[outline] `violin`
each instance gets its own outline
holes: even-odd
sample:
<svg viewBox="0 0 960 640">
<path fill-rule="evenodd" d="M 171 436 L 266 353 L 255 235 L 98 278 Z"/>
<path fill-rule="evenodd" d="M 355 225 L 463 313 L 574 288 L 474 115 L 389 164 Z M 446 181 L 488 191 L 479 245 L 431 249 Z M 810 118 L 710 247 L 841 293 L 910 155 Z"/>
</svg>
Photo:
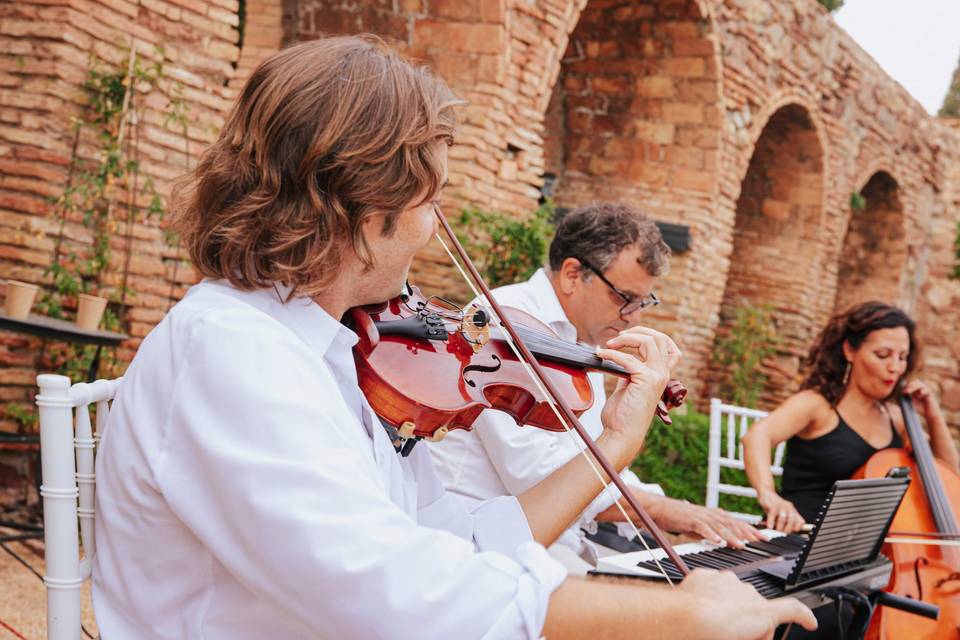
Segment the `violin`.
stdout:
<svg viewBox="0 0 960 640">
<path fill-rule="evenodd" d="M 930 545 L 886 544 L 882 551 L 893 563 L 891 578 L 884 591 L 939 606 L 939 620 L 931 620 L 886 607 L 877 607 L 866 637 L 872 640 L 960 640 L 960 551 L 957 546 L 935 545 L 936 537 L 956 541 L 960 534 L 953 506 L 960 504 L 960 476 L 951 468 L 934 457 L 909 397 L 903 396 L 900 401 L 910 449 L 887 449 L 877 452 L 855 476 L 869 478 L 882 477 L 895 467 L 908 467 L 913 480 L 892 522 L 891 529 L 898 536 L 931 537 Z"/>
<path fill-rule="evenodd" d="M 424 297 L 418 288 L 408 286 L 405 292 L 381 306 L 351 309 L 350 323 L 360 338 L 354 350 L 360 387 L 378 414 L 397 429 L 401 437 L 440 441 L 451 429 L 470 429 L 482 410 L 493 408 L 510 414 L 519 425 L 529 425 L 558 433 L 566 430 L 542 390 L 532 382 L 519 355 L 511 349 L 503 328 L 492 326 L 489 312 L 475 304 L 462 311 L 441 299 Z M 600 359 L 589 346 L 560 339 L 549 327 L 518 308 L 502 307 L 503 311 L 513 322 L 515 328 L 577 417 L 592 406 L 593 393 L 586 373 L 600 370 L 623 378 L 630 375 L 618 365 Z M 678 381 L 671 381 L 658 404 L 657 415 L 670 425 L 669 410 L 681 405 L 687 389 Z"/>
<path fill-rule="evenodd" d="M 354 352 L 359 385 L 374 411 L 395 428 L 399 437 L 413 443 L 419 438 L 441 440 L 451 429 L 470 429 L 482 411 L 491 407 L 508 413 L 521 425 L 530 425 L 554 431 L 574 430 L 654 539 L 684 575 L 690 572 L 653 520 L 637 502 L 611 464 L 576 418 L 594 402 L 587 372 L 595 369 L 626 377 L 626 371 L 597 357 L 590 347 L 561 340 L 539 321 L 517 310 L 505 311 L 497 302 L 438 208 L 437 218 L 467 270 L 489 304 L 489 309 L 474 304 L 463 310 L 439 297 L 425 298 L 417 289 L 407 286 L 403 293 L 383 304 L 351 309 L 344 320 L 360 336 Z M 659 401 L 658 414 L 667 421 L 669 410 L 682 402 L 687 390 L 673 380 Z"/>
</svg>

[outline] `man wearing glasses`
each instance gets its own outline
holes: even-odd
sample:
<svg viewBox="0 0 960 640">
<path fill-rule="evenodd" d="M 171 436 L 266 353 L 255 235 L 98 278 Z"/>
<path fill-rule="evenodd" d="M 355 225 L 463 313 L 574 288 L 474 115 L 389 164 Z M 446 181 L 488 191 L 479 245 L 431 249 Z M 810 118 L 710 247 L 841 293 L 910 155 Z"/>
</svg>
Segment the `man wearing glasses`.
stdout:
<svg viewBox="0 0 960 640">
<path fill-rule="evenodd" d="M 551 327 L 562 339 L 601 346 L 624 330 L 641 322 L 642 310 L 660 303 L 653 289 L 658 277 L 667 272 L 670 252 L 654 222 L 630 205 L 621 203 L 591 203 L 568 212 L 559 223 L 549 251 L 549 267 L 537 271 L 528 281 L 495 289 L 493 293 L 501 305 L 519 308 Z M 502 495 L 520 495 L 577 455 L 583 447 L 577 436 L 532 428 L 518 428 L 512 418 L 501 412 L 489 409 L 479 416 L 472 431 L 454 430 L 440 443 L 429 446 L 437 471 L 448 490 L 479 501 Z M 662 529 L 740 546 L 743 541 L 760 539 L 754 529 L 719 509 L 710 509 L 665 497 L 659 485 L 645 485 L 627 468 L 620 473 L 626 485 L 634 490 L 639 502 Z M 620 495 L 612 485 L 593 501 L 573 526 L 553 545 L 550 551 L 573 571 L 585 572 L 595 564 L 597 548 L 586 536 L 621 552 L 639 549 L 633 531 L 613 502 Z M 606 398 L 602 373 L 588 375 L 594 392 L 594 405 L 581 416 L 581 422 L 594 439 L 602 432 L 601 414 Z"/>
</svg>

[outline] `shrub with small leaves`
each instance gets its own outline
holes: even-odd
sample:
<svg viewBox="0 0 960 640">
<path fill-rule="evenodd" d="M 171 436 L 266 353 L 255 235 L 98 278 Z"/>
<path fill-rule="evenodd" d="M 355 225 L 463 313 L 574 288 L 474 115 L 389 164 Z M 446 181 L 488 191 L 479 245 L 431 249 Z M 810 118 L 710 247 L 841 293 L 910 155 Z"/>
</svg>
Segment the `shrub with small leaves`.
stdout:
<svg viewBox="0 0 960 640">
<path fill-rule="evenodd" d="M 630 467 L 643 482 L 659 484 L 668 497 L 703 505 L 705 500 L 709 427 L 709 416 L 689 409 L 686 414 L 671 413 L 673 424 L 668 427 L 658 422 L 651 426 L 641 452 Z M 761 514 L 761 510 L 755 499 L 737 496 L 720 495 L 720 508 L 745 513 Z M 742 471 L 723 468 L 721 472 L 721 482 L 742 485 L 747 484 L 746 477 Z"/>
<path fill-rule="evenodd" d="M 850 206 L 851 210 L 856 211 L 861 211 L 865 210 L 866 206 L 866 198 L 859 192 L 855 191 L 851 192 L 850 201 Z"/>
<path fill-rule="evenodd" d="M 525 218 L 520 220 L 498 212 L 488 212 L 475 208 L 465 208 L 460 212 L 458 237 L 475 261 L 478 269 L 491 287 L 514 283 L 527 279 L 544 264 L 554 230 L 553 221 L 556 207 L 548 200 Z"/>
<path fill-rule="evenodd" d="M 744 305 L 736 309 L 735 320 L 729 331 L 718 337 L 713 355 L 715 363 L 725 370 L 720 389 L 721 397 L 726 401 L 739 406 L 754 407 L 766 381 L 766 376 L 760 368 L 764 359 L 775 353 L 778 342 L 775 324 L 770 308 Z"/>
<path fill-rule="evenodd" d="M 819 0 L 820 4 L 825 7 L 828 11 L 833 12 L 837 10 L 843 6 L 845 0 Z"/>
<path fill-rule="evenodd" d="M 32 432 L 38 421 L 38 417 L 35 412 L 17 403 L 9 402 L 3 408 L 3 414 L 18 424 L 22 432 Z"/>
</svg>

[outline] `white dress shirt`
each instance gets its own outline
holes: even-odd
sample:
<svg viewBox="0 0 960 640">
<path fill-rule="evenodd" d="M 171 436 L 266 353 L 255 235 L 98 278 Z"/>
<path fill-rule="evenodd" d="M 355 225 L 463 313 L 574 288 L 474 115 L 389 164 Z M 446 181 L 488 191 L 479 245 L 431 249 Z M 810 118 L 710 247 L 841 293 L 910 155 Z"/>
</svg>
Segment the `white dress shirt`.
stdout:
<svg viewBox="0 0 960 640">
<path fill-rule="evenodd" d="M 586 447 L 575 433 L 553 432 L 529 426 L 519 427 L 508 414 L 493 409 L 481 413 L 470 432 L 463 430 L 452 430 L 443 441 L 429 446 L 438 474 L 448 490 L 476 501 L 483 501 L 499 496 L 518 495 L 535 485 L 581 452 Z M 577 330 L 567 318 L 546 272 L 541 268 L 528 281 L 496 288 L 493 292 L 498 304 L 523 310 L 550 327 L 563 339 L 574 343 L 577 339 Z M 589 558 L 593 556 L 592 549 L 585 541 L 581 529 L 596 532 L 596 516 L 611 506 L 621 495 L 612 483 L 586 509 L 575 524 L 556 541 Z M 606 399 L 602 373 L 590 372 L 588 377 L 594 393 L 594 404 L 578 418 L 594 441 L 602 432 L 601 412 Z M 659 485 L 642 483 L 630 469 L 626 468 L 620 474 L 626 485 L 664 495 Z M 622 536 L 633 537 L 632 528 L 627 525 L 618 528 Z"/>
<path fill-rule="evenodd" d="M 93 570 L 93 602 L 98 624 L 105 640 L 349 638 L 536 638 L 541 634 L 550 595 L 566 573 L 532 538 L 525 518 L 514 497 L 483 502 L 470 510 L 461 499 L 444 491 L 422 446 L 407 458 L 399 457 L 359 390 L 351 351 L 358 337 L 312 302 L 301 298 L 282 304 L 275 289 L 246 293 L 221 282 L 206 281 L 194 287 L 143 342 L 120 387 L 97 455 L 97 550 Z"/>
</svg>

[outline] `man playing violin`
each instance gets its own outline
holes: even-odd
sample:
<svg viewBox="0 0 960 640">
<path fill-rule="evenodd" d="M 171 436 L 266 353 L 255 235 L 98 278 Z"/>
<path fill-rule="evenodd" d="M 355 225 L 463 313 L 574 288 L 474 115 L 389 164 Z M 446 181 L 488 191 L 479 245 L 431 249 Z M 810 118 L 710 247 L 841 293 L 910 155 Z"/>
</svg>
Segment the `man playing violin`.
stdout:
<svg viewBox="0 0 960 640">
<path fill-rule="evenodd" d="M 648 638 L 760 638 L 785 621 L 812 625 L 810 611 L 794 600 L 767 601 L 728 573 L 695 572 L 673 590 L 571 579 L 544 550 L 592 500 L 586 460 L 574 459 L 518 498 L 506 495 L 469 508 L 440 485 L 425 447 L 399 457 L 361 392 L 351 351 L 358 337 L 338 320 L 352 307 L 385 301 L 400 292 L 415 253 L 433 236 L 457 101 L 443 83 L 371 38 L 343 37 L 300 43 L 270 57 L 253 73 L 217 139 L 178 191 L 176 226 L 203 278 L 143 341 L 121 384 L 97 457 L 97 554 L 93 561 L 93 603 L 104 638 L 511 638 L 636 637 L 640 627 Z M 599 354 L 629 371 L 631 379 L 608 402 L 600 445 L 612 461 L 623 466 L 640 445 L 677 354 L 667 336 L 637 327 L 609 340 Z M 561 491 L 569 500 L 557 510 L 544 502 Z"/>
<path fill-rule="evenodd" d="M 658 278 L 667 271 L 670 252 L 654 222 L 628 203 L 591 203 L 568 212 L 558 224 L 549 251 L 549 267 L 537 271 L 528 281 L 498 288 L 493 292 L 499 304 L 520 309 L 546 324 L 563 339 L 598 346 L 640 323 L 644 309 L 660 303 L 653 289 Z M 439 474 L 447 489 L 474 501 L 505 495 L 520 495 L 580 453 L 583 447 L 576 435 L 533 428 L 518 429 L 510 415 L 491 409 L 480 415 L 472 431 L 453 430 L 443 441 L 429 447 Z M 710 509 L 665 497 L 658 485 L 644 485 L 628 467 L 620 474 L 639 502 L 661 528 L 736 546 L 759 538 L 756 529 L 718 509 Z M 620 494 L 612 486 L 598 495 L 550 550 L 570 567 L 584 571 L 595 562 L 596 550 L 584 534 L 601 528 L 600 536 L 590 536 L 619 550 L 637 550 L 626 541 L 634 535 L 614 501 Z M 605 404 L 603 373 L 588 373 L 594 394 L 594 404 L 579 419 L 595 439 L 603 432 L 602 414 Z M 570 557 L 569 548 L 584 560 Z M 599 490 L 599 482 L 594 478 L 591 484 Z"/>
</svg>

